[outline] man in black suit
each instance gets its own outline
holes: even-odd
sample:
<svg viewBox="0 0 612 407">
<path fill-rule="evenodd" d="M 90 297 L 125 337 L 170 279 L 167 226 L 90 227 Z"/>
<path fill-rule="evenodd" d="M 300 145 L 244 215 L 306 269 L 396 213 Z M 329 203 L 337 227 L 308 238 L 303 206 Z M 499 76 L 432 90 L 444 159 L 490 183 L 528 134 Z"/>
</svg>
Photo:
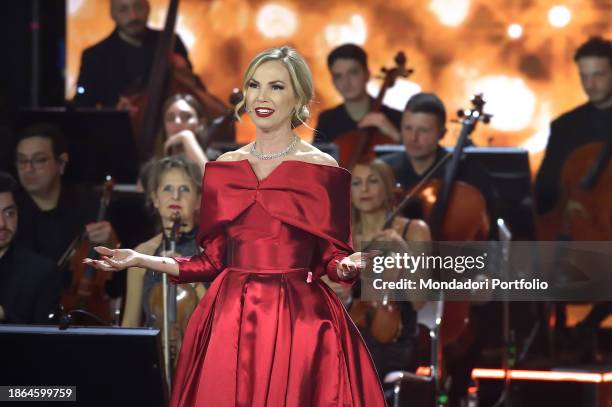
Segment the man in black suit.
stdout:
<svg viewBox="0 0 612 407">
<path fill-rule="evenodd" d="M 142 90 L 147 86 L 156 47 L 161 32 L 148 28 L 147 23 L 150 10 L 150 6 L 148 0 L 111 0 L 111 15 L 116 25 L 115 29 L 108 37 L 97 44 L 85 50 L 82 55 L 81 65 L 74 102 L 77 106 L 88 107 L 96 106 L 125 108 L 130 106 L 129 100 L 120 96 Z M 173 61 L 176 65 L 191 67 L 185 46 L 177 34 L 175 44 Z"/>
<path fill-rule="evenodd" d="M 597 37 L 593 37 L 579 47 L 574 56 L 579 72 L 582 86 L 588 98 L 587 102 L 562 115 L 551 123 L 551 130 L 543 161 L 537 174 L 534 191 L 537 213 L 544 214 L 554 209 L 559 200 L 562 187 L 561 173 L 566 160 L 570 154 L 583 145 L 594 142 L 612 143 L 612 41 Z M 595 305 L 586 318 L 577 325 L 577 345 L 583 348 L 582 356 L 585 362 L 591 362 L 596 353 L 596 333 L 599 326 L 612 312 L 612 302 L 603 302 Z M 558 327 L 562 327 L 565 323 L 564 309 L 557 315 Z"/>
<path fill-rule="evenodd" d="M 55 310 L 59 294 L 61 275 L 57 270 L 53 262 L 27 249 L 16 246 L 13 241 L 18 225 L 18 211 L 14 196 L 18 183 L 8 174 L 0 171 L 0 323 L 41 323 L 50 322 L 48 315 Z"/>
<path fill-rule="evenodd" d="M 544 158 L 537 175 L 535 186 L 536 209 L 538 213 L 542 214 L 551 210 L 558 201 L 560 192 L 560 181 L 561 171 L 567 157 L 576 149 L 585 144 L 597 141 L 607 141 L 612 140 L 612 42 L 595 36 L 579 47 L 575 54 L 574 59 L 578 67 L 582 86 L 588 98 L 587 102 L 562 115 L 551 123 L 551 130 Z"/>
</svg>

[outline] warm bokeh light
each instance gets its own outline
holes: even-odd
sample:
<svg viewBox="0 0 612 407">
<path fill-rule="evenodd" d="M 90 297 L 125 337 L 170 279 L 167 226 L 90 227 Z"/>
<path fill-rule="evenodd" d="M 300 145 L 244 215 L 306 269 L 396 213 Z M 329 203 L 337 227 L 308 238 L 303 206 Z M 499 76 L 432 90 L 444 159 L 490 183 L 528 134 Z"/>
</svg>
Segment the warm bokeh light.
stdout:
<svg viewBox="0 0 612 407">
<path fill-rule="evenodd" d="M 550 24 L 554 27 L 561 28 L 566 26 L 571 22 L 572 14 L 568 7 L 562 5 L 558 5 L 551 8 L 548 13 L 548 20 Z"/>
<path fill-rule="evenodd" d="M 501 75 L 483 77 L 476 81 L 470 94 L 479 93 L 483 93 L 487 102 L 484 111 L 493 113 L 493 117 L 491 120 L 491 126 L 496 129 L 504 131 L 517 131 L 525 129 L 531 122 L 535 110 L 536 102 L 536 97 L 533 91 L 527 87 L 523 79 Z"/>
<path fill-rule="evenodd" d="M 68 14 L 70 15 L 78 13 L 79 9 L 80 9 L 84 2 L 84 0 L 68 0 L 67 4 Z"/>
<path fill-rule="evenodd" d="M 257 14 L 257 28 L 265 37 L 272 38 L 284 38 L 291 37 L 295 32 L 298 26 L 298 18 L 295 11 L 285 6 L 277 4 L 267 4 L 261 8 Z"/>
<path fill-rule="evenodd" d="M 490 126 L 478 126 L 472 138 L 477 145 L 524 146 L 531 152 L 532 168 L 536 170 L 547 140 L 550 120 L 585 101 L 576 68 L 572 59 L 573 51 L 590 36 L 599 35 L 610 38 L 612 33 L 608 10 L 598 2 L 585 2 L 574 8 L 575 1 L 559 9 L 559 0 L 532 2 L 518 7 L 516 3 L 499 0 L 416 0 L 409 2 L 391 2 L 380 0 L 361 2 L 286 0 L 269 0 L 258 2 L 243 0 L 181 0 L 177 30 L 186 44 L 195 71 L 214 95 L 226 101 L 233 87 L 239 86 L 244 69 L 251 57 L 265 48 L 287 44 L 296 47 L 309 63 L 315 83 L 315 100 L 309 125 L 315 128 L 319 112 L 342 102 L 333 86 L 326 62 L 327 54 L 337 45 L 347 42 L 360 44 L 366 49 L 373 77 L 383 65 L 391 68 L 396 51 L 404 50 L 415 73 L 407 81 L 401 80 L 389 91 L 385 103 L 401 109 L 410 95 L 420 89 L 438 94 L 446 105 L 449 118 L 454 118 L 457 108 L 468 108 L 475 85 L 487 78 L 504 76 L 503 80 L 484 90 L 489 103 L 485 110 L 495 115 Z M 115 26 L 110 18 L 108 1 L 67 0 L 66 96 L 73 97 L 82 51 L 109 35 Z M 163 26 L 169 0 L 149 0 L 151 5 L 150 26 L 159 28 Z M 568 13 L 572 22 L 560 30 L 550 25 L 545 16 L 553 9 L 567 20 Z M 253 126 L 246 118 L 238 127 L 238 141 L 245 142 L 253 138 Z M 449 131 L 443 141 L 446 146 L 455 143 L 460 126 L 449 123 Z M 523 31 L 519 41 L 512 38 L 509 28 L 519 23 Z M 312 139 L 312 130 L 301 126 L 297 132 L 308 141 Z M 381 82 L 373 79 L 368 90 L 375 97 Z M 262 14 L 270 26 L 261 30 L 258 25 Z M 278 12 L 261 12 L 271 5 L 279 6 Z"/>
<path fill-rule="evenodd" d="M 345 43 L 352 43 L 360 45 L 364 44 L 367 38 L 367 27 L 364 19 L 361 15 L 355 14 L 350 17 L 348 23 L 332 23 L 327 25 L 324 30 L 327 44 L 332 48 Z"/>
<path fill-rule="evenodd" d="M 388 89 L 383 100 L 384 104 L 397 110 L 403 111 L 406 104 L 409 98 L 422 90 L 418 84 L 409 80 L 399 78 L 392 88 Z M 378 95 L 381 85 L 381 83 L 377 81 L 370 81 L 367 87 L 368 93 L 372 95 Z"/>
<path fill-rule="evenodd" d="M 437 17 L 441 24 L 452 27 L 456 27 L 463 23 L 467 16 L 470 6 L 470 0 L 431 0 L 429 8 Z"/>
<path fill-rule="evenodd" d="M 513 39 L 518 39 L 522 37 L 523 33 L 523 27 L 519 24 L 513 23 L 508 26 L 507 33 L 508 36 Z"/>
</svg>

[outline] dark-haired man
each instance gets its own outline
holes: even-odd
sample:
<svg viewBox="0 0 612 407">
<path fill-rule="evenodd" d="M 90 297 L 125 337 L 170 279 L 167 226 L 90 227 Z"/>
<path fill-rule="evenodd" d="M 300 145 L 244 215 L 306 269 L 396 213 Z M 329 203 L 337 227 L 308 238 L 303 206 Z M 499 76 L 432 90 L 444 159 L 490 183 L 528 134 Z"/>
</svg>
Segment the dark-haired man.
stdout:
<svg viewBox="0 0 612 407">
<path fill-rule="evenodd" d="M 445 149 L 439 144 L 446 132 L 446 110 L 444 104 L 434 93 L 418 93 L 410 98 L 402 115 L 401 130 L 401 137 L 406 151 L 388 155 L 381 158 L 393 168 L 397 180 L 403 187 L 409 189 L 413 187 L 447 154 Z M 493 221 L 494 205 L 494 193 L 489 176 L 481 167 L 474 164 L 465 162 L 460 165 L 457 178 L 470 184 L 479 190 L 483 195 L 486 201 L 491 221 Z M 444 175 L 444 166 L 440 166 L 435 176 L 439 178 Z M 418 217 L 422 215 L 415 210 L 410 213 L 411 217 Z"/>
<path fill-rule="evenodd" d="M 8 173 L 0 172 L 0 323 L 45 323 L 50 321 L 48 315 L 54 311 L 59 295 L 61 277 L 53 262 L 29 250 L 15 245 L 14 238 L 18 228 L 18 209 L 15 199 L 15 193 L 18 187 L 17 183 Z"/>
<path fill-rule="evenodd" d="M 576 52 L 574 58 L 577 65 L 582 86 L 588 98 L 587 102 L 562 115 L 551 123 L 551 131 L 544 158 L 537 175 L 535 187 L 536 208 L 538 213 L 542 214 L 551 210 L 558 201 L 561 186 L 559 182 L 561 170 L 566 158 L 577 148 L 585 144 L 596 141 L 609 141 L 612 137 L 612 42 L 599 37 L 593 37 L 579 47 Z"/>
<path fill-rule="evenodd" d="M 537 175 L 534 191 L 536 203 L 536 209 L 539 214 L 544 214 L 552 210 L 558 202 L 563 185 L 561 185 L 561 172 L 566 160 L 573 151 L 586 144 L 594 142 L 612 143 L 612 41 L 597 37 L 593 37 L 580 46 L 575 53 L 574 59 L 577 65 L 583 89 L 588 98 L 587 102 L 562 115 L 551 123 L 550 135 L 543 160 Z M 596 305 L 585 319 L 577 325 L 580 339 L 578 344 L 584 351 L 582 355 L 585 361 L 592 361 L 596 350 L 596 332 L 599 326 L 612 312 L 612 302 L 604 302 Z M 560 325 L 565 324 L 564 311 L 556 318 Z"/>
<path fill-rule="evenodd" d="M 147 27 L 150 8 L 149 0 L 110 0 L 110 12 L 116 28 L 108 37 L 97 44 L 85 50 L 82 55 L 81 65 L 74 102 L 79 106 L 129 107 L 129 101 L 119 96 L 135 90 L 144 90 L 148 82 L 157 43 L 161 32 Z M 176 36 L 174 51 L 174 58 L 177 64 L 191 69 L 186 48 L 180 37 Z"/>
<path fill-rule="evenodd" d="M 370 77 L 366 52 L 360 47 L 353 44 L 345 44 L 336 48 L 329 54 L 327 62 L 335 88 L 343 98 L 343 103 L 333 108 L 320 113 L 316 129 L 315 141 L 322 142 L 330 142 L 342 135 L 358 128 L 376 127 L 384 134 L 396 141 L 400 142 L 399 127 L 402 113 L 383 105 L 380 112 L 370 112 L 374 100 L 365 90 Z"/>
<path fill-rule="evenodd" d="M 69 159 L 67 148 L 63 135 L 59 129 L 52 125 L 31 125 L 19 137 L 16 149 L 16 166 L 23 192 L 17 197 L 21 215 L 20 231 L 17 237 L 18 243 L 57 263 L 72 240 L 85 228 L 91 241 L 98 244 L 117 246 L 117 237 L 111 224 L 107 221 L 88 223 L 95 218 L 96 199 L 89 191 L 62 184 L 62 176 Z"/>
</svg>

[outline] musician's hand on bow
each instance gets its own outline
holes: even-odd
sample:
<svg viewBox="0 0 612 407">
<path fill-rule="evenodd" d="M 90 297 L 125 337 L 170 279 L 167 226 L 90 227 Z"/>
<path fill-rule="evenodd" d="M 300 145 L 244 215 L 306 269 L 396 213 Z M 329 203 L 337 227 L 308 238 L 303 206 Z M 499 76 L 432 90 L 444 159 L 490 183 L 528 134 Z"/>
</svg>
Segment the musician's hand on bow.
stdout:
<svg viewBox="0 0 612 407">
<path fill-rule="evenodd" d="M 388 136 L 397 142 L 400 142 L 400 133 L 384 114 L 380 112 L 369 112 L 359 121 L 358 126 L 359 128 L 374 127 L 378 128 L 382 133 Z"/>
<path fill-rule="evenodd" d="M 136 251 L 129 249 L 115 249 L 113 250 L 102 246 L 98 246 L 93 249 L 102 256 L 100 259 L 85 258 L 83 261 L 84 264 L 88 264 L 101 271 L 119 271 L 131 267 L 137 267 L 142 256 Z"/>
</svg>

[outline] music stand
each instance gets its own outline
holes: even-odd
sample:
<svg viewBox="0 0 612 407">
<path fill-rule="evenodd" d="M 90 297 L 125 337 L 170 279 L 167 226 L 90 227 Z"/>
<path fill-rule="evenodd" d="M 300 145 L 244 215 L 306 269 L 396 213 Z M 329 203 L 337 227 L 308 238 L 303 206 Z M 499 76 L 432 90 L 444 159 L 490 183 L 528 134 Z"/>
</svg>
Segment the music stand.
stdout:
<svg viewBox="0 0 612 407">
<path fill-rule="evenodd" d="M 49 326 L 0 325 L 0 358 L 2 365 L 0 372 L 0 386 L 76 386 L 77 405 L 90 406 L 166 406 L 168 401 L 167 387 L 165 383 L 159 343 L 159 329 L 73 327 L 63 330 Z"/>
<path fill-rule="evenodd" d="M 68 145 L 69 155 L 69 162 L 63 179 L 70 183 L 101 184 L 107 174 L 113 175 L 115 182 L 128 183 L 136 183 L 139 169 L 139 163 L 129 115 L 127 111 L 120 111 L 113 109 L 88 109 L 42 108 L 40 109 L 24 109 L 14 113 L 13 126 L 18 134 L 24 128 L 30 125 L 44 123 L 57 125 L 63 132 Z"/>
</svg>

